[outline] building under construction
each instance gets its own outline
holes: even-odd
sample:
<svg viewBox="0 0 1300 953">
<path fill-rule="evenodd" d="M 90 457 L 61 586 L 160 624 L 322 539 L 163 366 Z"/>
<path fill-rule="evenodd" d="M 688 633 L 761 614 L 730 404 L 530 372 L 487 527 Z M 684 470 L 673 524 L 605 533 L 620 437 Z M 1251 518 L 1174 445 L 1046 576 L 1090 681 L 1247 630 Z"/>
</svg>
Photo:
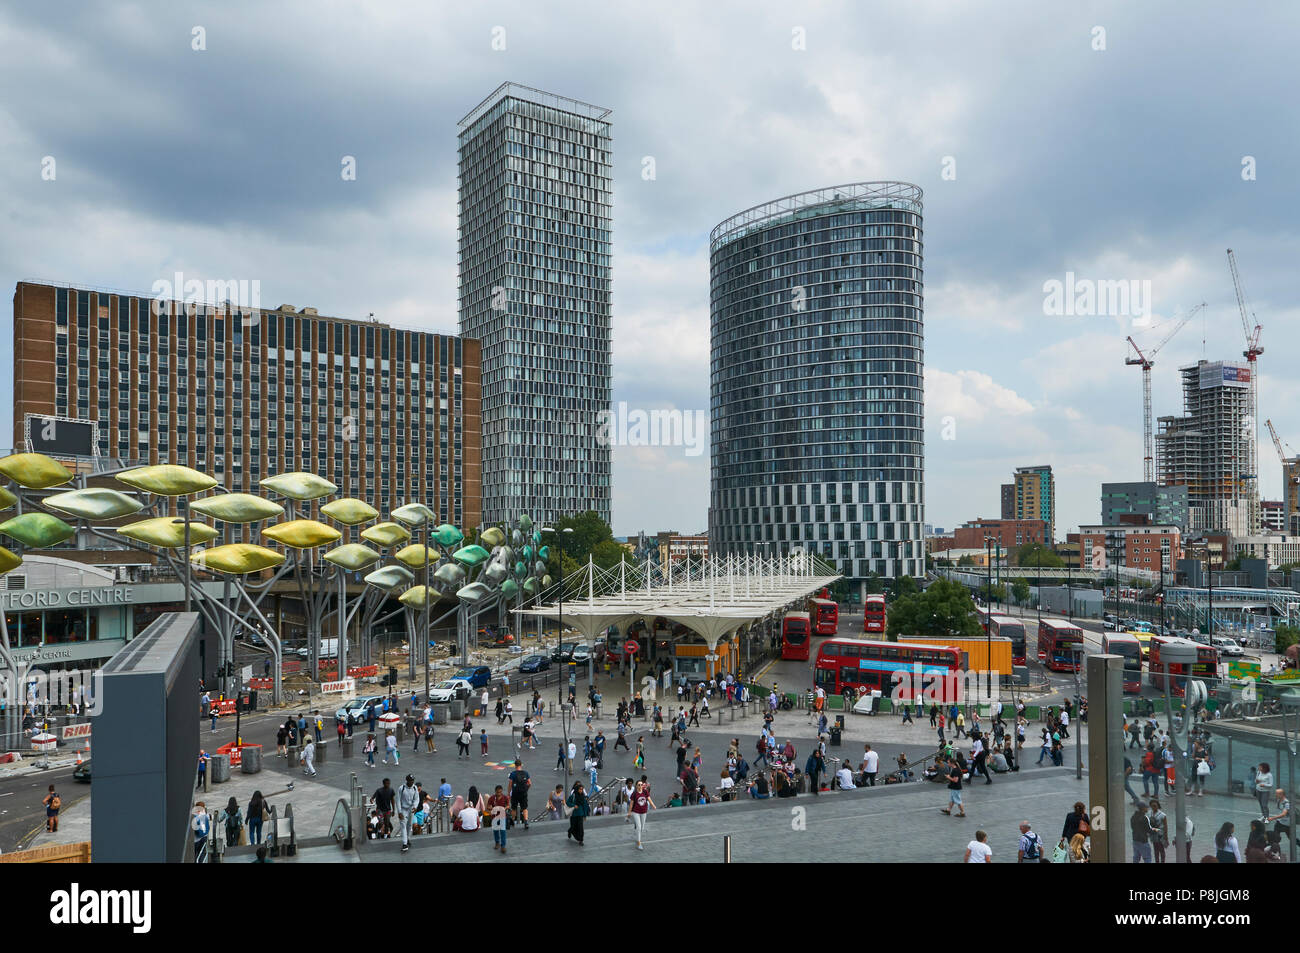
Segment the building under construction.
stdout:
<svg viewBox="0 0 1300 953">
<path fill-rule="evenodd" d="M 1162 486 L 1187 485 L 1189 530 L 1223 530 L 1236 537 L 1257 535 L 1261 526 L 1257 476 L 1251 471 L 1255 436 L 1250 406 L 1252 368 L 1246 364 L 1202 361 L 1180 369 L 1183 385 L 1184 415 L 1159 417 L 1159 432 L 1156 439 L 1157 479 Z"/>
</svg>

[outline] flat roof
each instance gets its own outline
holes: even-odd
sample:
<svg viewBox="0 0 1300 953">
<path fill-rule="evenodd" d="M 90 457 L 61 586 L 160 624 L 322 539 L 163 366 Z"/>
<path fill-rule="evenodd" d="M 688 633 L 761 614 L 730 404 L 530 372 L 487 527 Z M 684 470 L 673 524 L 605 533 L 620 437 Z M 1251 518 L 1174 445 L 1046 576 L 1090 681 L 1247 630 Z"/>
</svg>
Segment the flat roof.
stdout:
<svg viewBox="0 0 1300 953">
<path fill-rule="evenodd" d="M 568 112 L 587 119 L 602 120 L 611 115 L 612 109 L 598 106 L 506 80 L 460 120 L 457 126 L 464 128 L 470 125 L 499 101 L 508 98 L 512 98 Z"/>
</svg>

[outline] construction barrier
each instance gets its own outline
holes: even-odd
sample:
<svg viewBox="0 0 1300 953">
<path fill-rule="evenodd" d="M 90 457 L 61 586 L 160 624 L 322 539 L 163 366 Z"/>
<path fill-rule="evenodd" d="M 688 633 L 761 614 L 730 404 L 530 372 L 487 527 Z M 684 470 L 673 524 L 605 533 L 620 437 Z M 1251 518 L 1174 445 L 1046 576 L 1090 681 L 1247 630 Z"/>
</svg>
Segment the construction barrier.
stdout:
<svg viewBox="0 0 1300 953">
<path fill-rule="evenodd" d="M 80 842 L 71 844 L 46 846 L 0 855 L 0 864 L 9 863 L 91 863 L 91 842 Z"/>
<path fill-rule="evenodd" d="M 242 748 L 256 748 L 260 749 L 262 745 L 246 744 L 239 747 L 233 743 L 229 743 L 216 748 L 216 754 L 225 755 L 229 757 L 229 763 L 232 768 L 239 767 L 242 763 Z"/>
<path fill-rule="evenodd" d="M 360 678 L 377 676 L 379 671 L 379 665 L 370 665 L 368 666 L 356 666 L 347 668 L 347 676 L 353 678 Z"/>
</svg>

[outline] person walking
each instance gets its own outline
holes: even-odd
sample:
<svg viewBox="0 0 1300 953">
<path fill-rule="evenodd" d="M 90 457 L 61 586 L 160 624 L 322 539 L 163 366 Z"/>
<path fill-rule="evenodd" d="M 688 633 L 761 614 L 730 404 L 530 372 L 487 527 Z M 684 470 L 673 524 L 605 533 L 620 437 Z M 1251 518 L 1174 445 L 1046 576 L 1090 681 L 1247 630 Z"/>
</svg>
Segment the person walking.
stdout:
<svg viewBox="0 0 1300 953">
<path fill-rule="evenodd" d="M 390 729 L 386 734 L 385 739 L 385 751 L 384 764 L 388 764 L 388 757 L 392 757 L 394 765 L 400 765 L 396 736 Z"/>
<path fill-rule="evenodd" d="M 1019 841 L 1017 859 L 1017 863 L 1037 863 L 1042 862 L 1044 858 L 1041 840 L 1036 833 L 1034 833 L 1028 820 L 1022 820 L 1019 826 L 1021 836 Z"/>
<path fill-rule="evenodd" d="M 205 749 L 201 749 L 198 757 L 196 790 L 203 789 L 205 784 L 207 764 L 210 758 Z"/>
<path fill-rule="evenodd" d="M 1139 802 L 1130 818 L 1130 826 L 1133 843 L 1133 863 L 1153 863 L 1151 846 L 1152 830 L 1146 804 Z"/>
<path fill-rule="evenodd" d="M 307 743 L 302 752 L 302 759 L 304 767 L 304 774 L 310 777 L 315 777 L 317 773 L 314 767 L 315 747 L 315 741 L 309 737 Z"/>
<path fill-rule="evenodd" d="M 470 750 L 471 734 L 469 728 L 463 727 L 457 737 L 458 755 L 459 760 L 462 756 L 466 758 L 470 757 Z"/>
<path fill-rule="evenodd" d="M 363 746 L 363 752 L 367 759 L 367 766 L 371 768 L 375 767 L 375 755 L 377 748 L 376 740 L 374 734 L 368 734 Z"/>
<path fill-rule="evenodd" d="M 205 802 L 200 801 L 196 803 L 190 827 L 194 837 L 194 850 L 196 862 L 205 861 L 204 851 L 211 827 L 211 819 L 206 810 Z"/>
<path fill-rule="evenodd" d="M 435 726 L 432 717 L 431 710 L 426 718 L 425 727 L 425 735 L 426 749 L 427 753 L 436 753 L 435 732 Z"/>
<path fill-rule="evenodd" d="M 489 739 L 485 728 L 481 730 L 480 741 L 481 757 L 483 760 L 487 758 L 489 751 Z"/>
<path fill-rule="evenodd" d="M 421 721 L 416 719 L 411 726 L 411 730 L 413 739 L 413 745 L 412 754 L 418 753 L 418 749 L 421 735 L 423 731 L 423 725 Z"/>
<path fill-rule="evenodd" d="M 644 736 L 638 736 L 636 747 L 636 755 L 634 759 L 634 766 L 639 770 L 643 770 L 645 766 L 645 759 L 644 755 L 645 745 Z"/>
<path fill-rule="evenodd" d="M 246 816 L 246 822 L 248 831 L 249 843 L 254 845 L 261 844 L 263 825 L 269 811 L 265 800 L 260 790 L 255 790 L 248 804 Z"/>
<path fill-rule="evenodd" d="M 225 842 L 227 846 L 238 846 L 243 828 L 243 815 L 240 809 L 236 798 L 232 795 L 228 801 L 227 806 L 218 819 L 224 826 Z"/>
<path fill-rule="evenodd" d="M 528 794 L 532 783 L 530 775 L 523 767 L 521 760 L 516 759 L 514 763 L 514 769 L 508 777 L 508 790 L 512 812 L 516 814 L 518 820 L 522 822 L 525 830 L 529 829 L 528 806 Z"/>
<path fill-rule="evenodd" d="M 575 781 L 571 791 L 565 802 L 570 809 L 570 825 L 566 836 L 576 841 L 579 846 L 583 845 L 585 836 L 584 827 L 584 820 L 589 811 L 589 800 L 581 781 Z"/>
<path fill-rule="evenodd" d="M 284 725 L 280 725 L 277 730 L 276 734 L 277 756 L 283 757 L 287 757 L 287 748 L 288 730 Z"/>
<path fill-rule="evenodd" d="M 321 743 L 323 739 L 323 719 L 318 710 L 314 714 L 314 730 L 316 743 Z"/>
<path fill-rule="evenodd" d="M 398 820 L 401 828 L 402 844 L 401 852 L 409 852 L 409 841 L 412 830 L 414 814 L 420 805 L 421 793 L 417 787 L 413 775 L 408 774 L 402 787 L 398 789 L 397 804 Z"/>
<path fill-rule="evenodd" d="M 1161 864 L 1165 863 L 1166 855 L 1166 848 L 1169 842 L 1168 821 L 1168 816 L 1161 808 L 1159 800 L 1152 798 L 1150 804 L 1151 811 L 1150 818 L 1150 824 L 1152 831 L 1151 842 L 1155 863 Z"/>
<path fill-rule="evenodd" d="M 1051 750 L 1052 740 L 1047 728 L 1042 728 L 1040 756 L 1035 765 L 1040 765 L 1045 757 L 1051 757 Z"/>
<path fill-rule="evenodd" d="M 491 820 L 491 828 L 493 835 L 493 847 L 502 853 L 506 853 L 509 807 L 509 798 L 504 794 L 502 785 L 496 785 L 493 795 L 488 798 L 487 804 Z"/>
<path fill-rule="evenodd" d="M 941 809 L 941 813 L 951 816 L 964 818 L 966 816 L 962 799 L 962 771 L 960 765 L 954 762 L 949 768 L 948 778 L 949 804 L 947 808 Z M 953 813 L 953 809 L 957 809 L 957 814 Z"/>
<path fill-rule="evenodd" d="M 648 788 L 644 781 L 637 781 L 631 798 L 630 817 L 633 824 L 636 838 L 636 849 L 643 850 L 643 843 L 644 832 L 649 810 L 655 809 L 655 805 L 650 796 Z"/>
<path fill-rule="evenodd" d="M 963 863 L 992 863 L 992 850 L 987 843 L 987 833 L 982 830 L 976 830 L 975 839 L 968 843 L 963 859 Z"/>
<path fill-rule="evenodd" d="M 339 748 L 342 749 L 345 736 L 347 733 L 347 727 L 342 719 L 336 718 L 336 727 L 337 743 Z"/>
</svg>

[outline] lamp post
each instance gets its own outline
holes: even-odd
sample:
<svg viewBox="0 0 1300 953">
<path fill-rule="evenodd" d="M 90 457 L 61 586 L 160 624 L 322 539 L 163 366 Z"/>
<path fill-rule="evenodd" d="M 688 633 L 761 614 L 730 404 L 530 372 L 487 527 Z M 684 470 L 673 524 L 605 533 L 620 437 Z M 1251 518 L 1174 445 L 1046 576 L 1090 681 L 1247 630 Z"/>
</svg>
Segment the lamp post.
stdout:
<svg viewBox="0 0 1300 953">
<path fill-rule="evenodd" d="M 1084 654 L 1082 645 L 1074 652 L 1074 676 L 1076 692 L 1075 699 L 1075 727 L 1076 749 L 1076 779 L 1081 781 L 1082 777 L 1081 745 L 1082 721 L 1080 714 L 1081 710 L 1081 670 Z"/>
<path fill-rule="evenodd" d="M 553 527 L 543 527 L 542 532 L 554 534 L 558 555 L 558 579 L 559 583 L 557 631 L 558 645 L 562 650 L 563 640 L 563 606 L 564 584 L 563 545 L 564 534 L 572 534 L 574 530 L 570 527 L 559 528 Z M 562 710 L 565 701 L 563 692 L 565 680 L 561 680 L 557 688 L 557 700 Z M 592 660 L 589 654 L 588 662 L 589 670 L 589 688 L 594 682 L 594 674 L 591 667 Z M 566 732 L 566 762 L 567 760 L 567 730 Z"/>
</svg>

